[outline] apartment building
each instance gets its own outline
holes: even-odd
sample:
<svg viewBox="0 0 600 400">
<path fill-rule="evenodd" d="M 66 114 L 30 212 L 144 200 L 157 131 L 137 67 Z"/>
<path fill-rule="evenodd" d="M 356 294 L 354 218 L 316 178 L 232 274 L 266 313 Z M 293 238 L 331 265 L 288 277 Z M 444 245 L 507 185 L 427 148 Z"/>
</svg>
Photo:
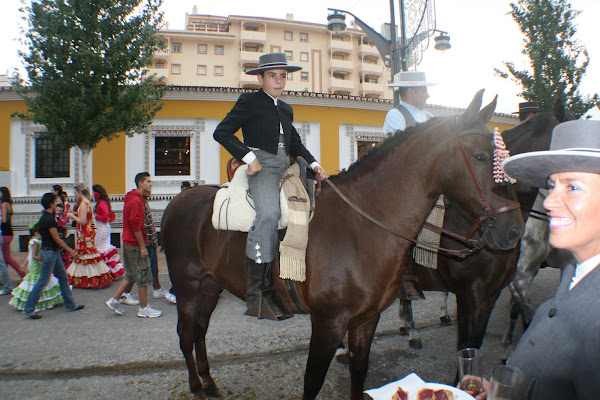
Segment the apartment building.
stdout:
<svg viewBox="0 0 600 400">
<path fill-rule="evenodd" d="M 360 29 L 351 27 L 343 32 L 334 34 L 329 32 L 324 24 L 295 21 L 290 13 L 285 19 L 244 16 L 232 16 L 224 17 L 198 14 L 195 6 L 192 14 L 186 14 L 186 30 L 161 30 L 165 50 L 155 54 L 150 72 L 164 77 L 167 83 L 180 86 L 205 86 L 251 88 L 258 87 L 256 77 L 244 73 L 248 70 L 257 67 L 260 54 L 280 51 L 286 54 L 289 63 L 304 67 L 301 71 L 289 73 L 286 90 L 358 96 L 370 98 L 391 99 L 394 93 L 387 86 L 391 78 L 389 69 L 385 65 L 376 48 Z"/>
</svg>

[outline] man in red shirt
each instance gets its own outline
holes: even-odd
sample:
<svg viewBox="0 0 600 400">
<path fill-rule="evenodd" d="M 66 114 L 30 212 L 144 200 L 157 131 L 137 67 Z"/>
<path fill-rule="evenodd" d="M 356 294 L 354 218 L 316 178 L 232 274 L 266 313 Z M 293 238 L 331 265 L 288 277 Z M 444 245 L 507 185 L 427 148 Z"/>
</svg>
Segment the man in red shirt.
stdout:
<svg viewBox="0 0 600 400">
<path fill-rule="evenodd" d="M 162 315 L 161 311 L 153 309 L 147 302 L 147 287 L 152 284 L 152 276 L 148 254 L 146 233 L 144 227 L 145 220 L 144 197 L 150 196 L 152 188 L 152 183 L 149 172 L 137 173 L 135 178 L 136 188 L 127 193 L 124 197 L 123 222 L 123 247 L 124 265 L 126 273 L 125 278 L 121 283 L 114 296 L 105 303 L 109 308 L 119 315 L 123 315 L 120 299 L 123 292 L 130 288 L 133 283 L 137 283 L 138 287 L 140 305 L 138 311 L 138 317 L 145 318 L 156 318 Z"/>
</svg>

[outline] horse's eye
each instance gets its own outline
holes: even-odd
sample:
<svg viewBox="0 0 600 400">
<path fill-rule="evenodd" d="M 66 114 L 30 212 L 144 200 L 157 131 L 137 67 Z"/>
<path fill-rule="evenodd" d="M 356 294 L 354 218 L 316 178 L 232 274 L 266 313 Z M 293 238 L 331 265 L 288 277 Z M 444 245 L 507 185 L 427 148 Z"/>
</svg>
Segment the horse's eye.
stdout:
<svg viewBox="0 0 600 400">
<path fill-rule="evenodd" d="M 474 155 L 476 160 L 481 162 L 486 161 L 486 157 L 487 158 L 485 153 L 479 153 Z"/>
</svg>

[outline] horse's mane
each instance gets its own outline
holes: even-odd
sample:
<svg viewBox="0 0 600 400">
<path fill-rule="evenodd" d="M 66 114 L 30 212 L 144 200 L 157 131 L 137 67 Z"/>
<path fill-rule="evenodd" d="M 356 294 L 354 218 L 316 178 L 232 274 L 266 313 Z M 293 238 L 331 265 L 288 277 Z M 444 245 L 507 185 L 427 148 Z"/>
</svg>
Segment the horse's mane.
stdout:
<svg viewBox="0 0 600 400">
<path fill-rule="evenodd" d="M 397 131 L 388 137 L 378 145 L 362 156 L 356 161 L 350 165 L 346 171 L 341 172 L 336 176 L 345 176 L 354 172 L 359 167 L 371 161 L 371 160 L 379 158 L 400 144 L 406 141 L 410 138 L 429 128 L 430 126 L 439 122 L 439 121 L 445 117 L 435 117 L 423 123 L 412 126 L 403 131 Z"/>
<path fill-rule="evenodd" d="M 531 133 L 542 132 L 554 118 L 551 114 L 545 113 L 539 113 L 527 121 L 513 128 L 503 131 L 502 136 L 507 148 L 510 149 L 514 146 L 517 141 L 524 136 L 531 137 Z"/>
</svg>

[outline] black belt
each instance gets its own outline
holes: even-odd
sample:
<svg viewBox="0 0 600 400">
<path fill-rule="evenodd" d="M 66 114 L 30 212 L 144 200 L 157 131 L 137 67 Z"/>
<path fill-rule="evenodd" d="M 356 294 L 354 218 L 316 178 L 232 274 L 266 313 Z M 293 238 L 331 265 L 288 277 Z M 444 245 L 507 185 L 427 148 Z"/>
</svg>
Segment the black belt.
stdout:
<svg viewBox="0 0 600 400">
<path fill-rule="evenodd" d="M 50 250 L 57 251 L 60 249 L 57 247 L 53 247 L 43 246 L 42 245 L 41 250 Z"/>
</svg>

